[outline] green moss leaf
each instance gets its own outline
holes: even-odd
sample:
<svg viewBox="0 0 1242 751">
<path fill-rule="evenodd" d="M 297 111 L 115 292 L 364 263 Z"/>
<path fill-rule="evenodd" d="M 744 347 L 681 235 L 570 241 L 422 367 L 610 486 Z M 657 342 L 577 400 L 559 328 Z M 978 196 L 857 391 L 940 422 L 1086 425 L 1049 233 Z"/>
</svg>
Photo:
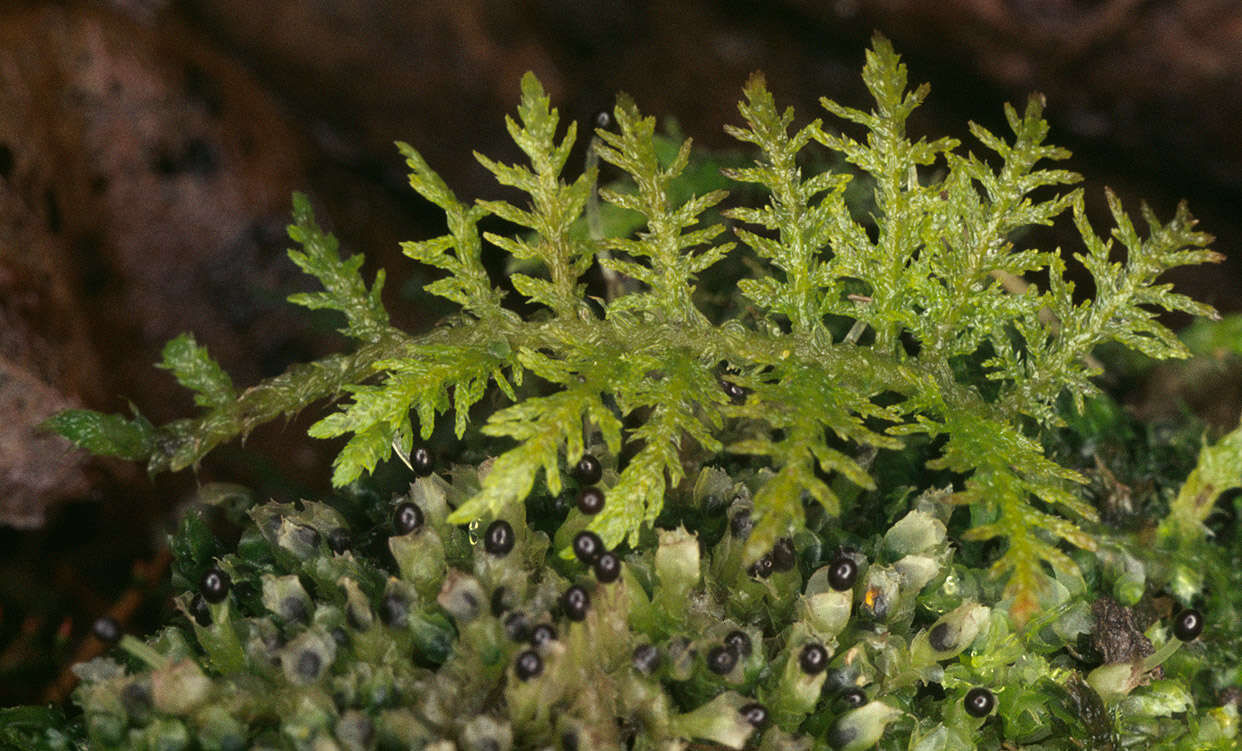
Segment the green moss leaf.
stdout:
<svg viewBox="0 0 1242 751">
<path fill-rule="evenodd" d="M 170 371 L 182 386 L 195 392 L 195 403 L 202 407 L 213 408 L 224 406 L 237 397 L 230 377 L 210 356 L 205 348 L 197 344 L 192 334 L 185 333 L 169 341 L 164 347 L 162 362 L 157 366 Z"/>
<path fill-rule="evenodd" d="M 135 461 L 144 460 L 153 453 L 155 438 L 155 428 L 145 419 L 140 416 L 130 419 L 114 414 L 105 414 L 89 410 L 65 410 L 42 422 L 41 427 L 61 435 L 80 447 L 98 455 L 112 456 Z"/>
<path fill-rule="evenodd" d="M 315 220 L 309 199 L 304 194 L 295 194 L 293 199 L 294 207 L 294 223 L 287 228 L 290 238 L 302 246 L 302 250 L 289 249 L 288 255 L 303 271 L 317 278 L 326 290 L 318 293 L 298 293 L 289 297 L 290 302 L 314 309 L 334 309 L 344 313 L 346 320 L 344 333 L 356 339 L 373 341 L 381 337 L 388 328 L 388 315 L 383 307 L 380 295 L 385 273 L 378 271 L 374 285 L 368 290 L 359 272 L 365 258 L 359 254 L 343 260 L 338 253 L 339 245 L 335 237 L 321 230 Z"/>
</svg>

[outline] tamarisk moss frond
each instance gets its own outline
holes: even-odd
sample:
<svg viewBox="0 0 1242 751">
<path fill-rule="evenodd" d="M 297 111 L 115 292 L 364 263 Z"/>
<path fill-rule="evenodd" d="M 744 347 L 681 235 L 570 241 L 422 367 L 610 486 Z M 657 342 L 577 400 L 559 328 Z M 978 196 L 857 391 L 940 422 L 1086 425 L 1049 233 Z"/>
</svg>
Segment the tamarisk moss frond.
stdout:
<svg viewBox="0 0 1242 751">
<path fill-rule="evenodd" d="M 481 245 L 477 222 L 489 213 L 481 206 L 470 207 L 461 203 L 442 180 L 427 164 L 421 155 L 409 144 L 397 142 L 398 149 L 406 158 L 406 163 L 411 170 L 409 182 L 419 194 L 445 211 L 449 234 L 423 241 L 402 243 L 403 252 L 415 260 L 448 272 L 450 276 L 427 284 L 424 290 L 455 302 L 479 318 L 502 315 L 500 291 L 492 287 L 481 260 Z M 454 248 L 455 254 L 447 253 Z"/>
<path fill-rule="evenodd" d="M 753 560 L 769 550 L 778 538 L 787 532 L 788 524 L 800 525 L 803 519 L 802 495 L 809 494 L 834 516 L 840 512 L 838 495 L 815 473 L 817 468 L 828 476 L 838 473 L 857 486 L 872 491 L 877 485 L 856 459 L 829 445 L 829 430 L 845 442 L 899 450 L 901 441 L 866 428 L 863 417 L 895 422 L 900 418 L 894 413 L 858 397 L 858 373 L 848 374 L 838 370 L 846 361 L 810 361 L 791 356 L 771 365 L 778 374 L 776 380 L 743 380 L 754 392 L 733 414 L 766 422 L 779 436 L 767 431 L 728 446 L 732 452 L 770 457 L 779 470 L 756 491 L 755 507 L 766 510 L 747 542 L 747 558 Z M 861 363 L 855 362 L 849 365 L 858 369 Z"/>
<path fill-rule="evenodd" d="M 411 407 L 417 412 L 423 438 L 429 437 L 435 423 L 435 416 L 448 411 L 450 390 L 458 437 L 464 434 L 470 407 L 484 395 L 489 379 L 493 379 L 512 396 L 513 390 L 502 370 L 508 364 L 476 341 L 481 329 L 461 333 L 466 344 L 446 344 L 423 342 L 415 354 L 403 358 L 379 360 L 372 366 L 387 373 L 379 385 L 348 385 L 343 388 L 353 396 L 353 402 L 311 426 L 309 433 L 312 437 L 325 438 L 354 434 L 334 462 L 333 484 L 342 486 L 373 470 L 378 462 L 387 460 L 395 448 L 408 455 L 413 445 L 413 428 L 410 418 Z"/>
<path fill-rule="evenodd" d="M 559 178 L 576 137 L 577 124 L 571 122 L 559 145 L 555 140 L 560 115 L 552 109 L 540 83 L 531 72 L 522 78 L 522 99 L 518 109 L 520 124 L 506 116 L 507 129 L 515 142 L 530 159 L 531 167 L 500 164 L 475 151 L 475 158 L 495 176 L 499 183 L 527 192 L 533 201 L 530 210 L 522 209 L 504 201 L 479 201 L 480 206 L 506 220 L 535 232 L 535 241 L 489 233 L 484 235 L 487 240 L 519 259 L 539 259 L 550 276 L 547 281 L 522 274 L 514 274 L 509 278 L 515 289 L 535 302 L 546 305 L 561 317 L 574 315 L 584 292 L 576 282 L 594 260 L 594 248 L 574 242 L 570 235 L 570 227 L 583 211 L 595 181 L 594 171 L 587 171 L 569 186 Z"/>
<path fill-rule="evenodd" d="M 564 389 L 548 396 L 528 398 L 513 406 L 495 413 L 482 429 L 488 435 L 508 437 L 521 441 L 520 445 L 498 457 L 485 477 L 480 491 L 448 517 L 451 523 L 467 522 L 484 515 L 496 515 L 506 505 L 524 500 L 533 486 L 537 471 L 542 467 L 550 492 L 560 492 L 559 455 L 562 445 L 573 462 L 583 453 L 583 418 L 589 419 L 600 426 L 611 451 L 620 451 L 620 423 L 602 401 L 601 394 L 609 388 L 609 376 L 615 375 L 606 366 L 591 372 L 578 372 L 533 350 L 525 349 L 518 353 L 519 362 L 547 381 L 565 385 Z"/>
<path fill-rule="evenodd" d="M 385 276 L 382 270 L 378 272 L 373 286 L 368 291 L 359 271 L 365 259 L 361 254 L 342 260 L 338 253 L 339 245 L 335 237 L 322 231 L 315 222 L 308 197 L 296 193 L 293 198 L 294 208 L 294 223 L 288 230 L 290 238 L 301 245 L 303 250 L 289 250 L 288 255 L 303 271 L 317 278 L 325 288 L 322 292 L 293 294 L 288 301 L 313 309 L 335 309 L 344 313 L 347 324 L 343 332 L 352 338 L 364 341 L 374 341 L 382 337 L 389 330 L 387 313 L 383 307 L 380 296 Z"/>
<path fill-rule="evenodd" d="M 633 309 L 645 310 L 667 320 L 698 324 L 707 322 L 691 301 L 694 278 L 722 258 L 735 244 L 712 246 L 697 255 L 682 252 L 716 237 L 725 228 L 718 224 L 685 234 L 681 231 L 698 223 L 701 213 L 727 197 L 727 191 L 717 190 L 692 198 L 673 210 L 668 187 L 689 164 L 692 141 L 685 139 L 669 167 L 661 167 L 656 152 L 654 117 L 641 118 L 633 102 L 623 94 L 614 112 L 620 135 L 600 129 L 596 151 L 600 158 L 625 170 L 633 179 L 637 187 L 635 194 L 606 189 L 600 191 L 602 197 L 616 206 L 643 214 L 649 230 L 637 238 L 610 238 L 607 246 L 632 256 L 650 258 L 650 266 L 613 258 L 602 258 L 601 262 L 606 268 L 645 283 L 651 291 L 623 296 L 610 305 L 610 310 Z"/>
<path fill-rule="evenodd" d="M 574 178 L 563 176 L 578 133 L 572 122 L 559 134 L 560 118 L 535 76 L 523 76 L 517 119 L 506 118 L 507 130 L 530 163 L 503 164 L 475 154 L 498 182 L 530 196 L 525 206 L 496 199 L 463 204 L 413 147 L 401 143 L 413 189 L 445 211 L 448 234 L 402 245 L 406 255 L 447 273 L 427 289 L 461 306 L 461 313 L 418 339 L 392 329 L 380 300 L 382 273 L 369 289 L 359 274 L 361 256 L 340 259 L 335 239 L 317 228 L 305 197 L 295 196 L 292 260 L 322 283 L 325 291 L 293 296 L 294 303 L 342 311 L 357 351 L 298 368 L 235 396 L 227 377 L 188 336 L 171 343 L 163 365 L 196 394 L 205 415 L 164 426 L 82 411 L 60 414 L 48 425 L 93 451 L 148 460 L 151 469 L 187 467 L 218 443 L 321 398 L 347 393 L 351 399 L 311 428 L 314 437 L 350 436 L 334 465 L 333 483 L 343 486 L 414 443 L 414 430 L 429 438 L 439 417 L 453 410 L 457 436 L 465 436 L 471 410 L 494 384 L 513 404 L 490 413 L 479 432 L 502 441 L 473 491 L 448 517 L 453 525 L 508 515 L 532 493 L 560 493 L 562 475 L 598 437 L 617 459 L 604 479 L 606 508 L 585 522 L 611 547 L 625 540 L 636 546 L 684 479 L 712 462 L 743 468 L 757 524 L 745 544 L 745 562 L 754 561 L 803 523 L 803 499 L 814 499 L 831 515 L 843 513 L 841 488 L 850 488 L 851 514 L 891 490 L 867 468 L 875 449 L 902 451 L 906 435 L 925 433 L 941 453 L 928 466 L 960 477 L 954 501 L 971 506 L 970 540 L 1003 538 L 1007 545 L 992 569 L 1007 580 L 1008 612 L 1021 622 L 1041 603 L 1049 568 L 1068 576 L 1076 567 L 1064 546 L 1093 550 L 1096 513 L 1074 490 L 1082 477 L 1051 460 L 1040 449 L 1039 432 L 1058 424 L 1056 404 L 1067 395 L 1079 408 L 1095 391 L 1091 349 L 1110 339 L 1155 358 L 1184 357 L 1187 351 L 1156 317 L 1161 310 L 1213 316 L 1212 308 L 1174 293 L 1157 279 L 1172 267 L 1220 260 L 1183 206 L 1167 224 L 1143 208 L 1149 231 L 1141 237 L 1111 192 L 1112 238 L 1127 251 L 1122 263 L 1086 219 L 1076 173 L 1044 166 L 1070 155 L 1048 143 L 1042 96 L 1005 109 L 1011 140 L 971 123 L 970 132 L 994 157 L 962 153 L 956 138 L 911 139 L 906 123 L 930 89 L 907 89 L 907 70 L 887 40 L 877 36 L 862 73 L 875 105 L 869 112 L 822 99 L 823 108 L 866 137 L 832 131 L 818 119 L 795 129 L 793 109 L 781 110 L 759 74 L 747 81 L 739 109 L 744 126 L 725 126 L 728 134 L 759 149 L 755 163 L 722 173 L 767 192 L 758 204 L 724 208 L 737 238 L 760 258 L 755 277 L 730 281 L 752 304 L 757 323 L 714 319 L 694 301 L 713 264 L 739 252 L 706 217 L 726 200 L 725 190 L 690 193 L 683 182 L 696 156 L 688 139 L 672 151 L 628 97 L 618 97 L 612 129 L 598 129 L 587 168 Z M 1075 303 L 1062 253 L 1017 246 L 1023 228 L 1056 222 L 1068 209 L 1086 247 L 1079 259 L 1094 279 L 1096 297 Z M 511 289 L 548 310 L 526 321 L 507 308 L 482 263 L 483 240 L 546 277 L 513 273 Z M 616 210 L 643 222 L 634 234 L 601 237 L 602 223 L 584 217 L 596 188 L 598 159 L 620 168 L 627 178 L 597 193 Z M 872 182 L 873 205 L 864 211 L 844 200 L 854 173 L 806 166 L 826 163 L 820 148 L 836 152 Z M 618 297 L 588 302 L 585 275 L 597 259 L 606 269 L 640 284 L 610 285 Z M 517 233 L 479 232 L 478 223 L 489 214 L 517 226 Z M 1049 279 L 1045 290 L 1025 282 L 1027 275 Z M 519 392 L 526 370 L 539 378 Z"/>
<path fill-rule="evenodd" d="M 362 256 L 341 260 L 336 239 L 318 227 L 306 196 L 294 194 L 294 224 L 289 227 L 289 236 L 302 244 L 303 251 L 290 250 L 290 258 L 324 284 L 325 292 L 294 295 L 290 299 L 311 308 L 331 308 L 346 314 L 345 333 L 361 341 L 353 353 L 333 355 L 312 363 L 295 365 L 282 374 L 236 394 L 229 378 L 203 347 L 185 334 L 166 344 L 161 367 L 170 370 L 179 383 L 196 392 L 195 402 L 206 409 L 200 417 L 177 420 L 157 428 L 138 413 L 132 420 L 88 410 L 67 410 L 48 419 L 43 425 L 96 454 L 146 461 L 149 472 L 176 471 L 192 466 L 219 444 L 249 433 L 252 429 L 281 416 L 291 416 L 315 401 L 337 395 L 348 386 L 361 383 L 373 374 L 375 362 L 399 353 L 411 338 L 391 326 L 381 303 L 382 272 L 369 291 L 361 277 Z"/>
<path fill-rule="evenodd" d="M 739 228 L 734 231 L 745 243 L 784 272 L 784 284 L 772 277 L 740 280 L 739 289 L 759 306 L 788 319 L 797 334 L 822 330 L 824 314 L 845 312 L 840 309 L 840 291 L 819 253 L 831 241 L 848 237 L 853 244 L 866 242 L 865 231 L 850 217 L 842 196 L 851 175 L 823 172 L 803 182 L 795 157 L 817 134 L 821 121 L 815 120 L 790 137 L 786 131 L 795 114 L 790 107 L 778 115 L 772 95 L 767 90 L 762 76 L 754 74 L 743 89 L 747 101 L 738 105 L 749 129 L 726 125 L 724 130 L 738 140 L 755 144 L 763 151 L 764 162 L 754 167 L 728 170 L 724 173 L 734 180 L 757 183 L 771 191 L 771 202 L 761 209 L 735 208 L 726 213 L 731 218 L 779 232 L 775 240 Z M 811 199 L 827 190 L 829 194 L 813 204 Z"/>
<path fill-rule="evenodd" d="M 1156 278 L 1173 267 L 1220 261 L 1222 256 L 1203 247 L 1213 240 L 1208 234 L 1193 231 L 1195 222 L 1183 203 L 1170 223 L 1161 224 L 1146 205 L 1141 208 L 1150 232 L 1147 238 L 1140 238 L 1116 196 L 1109 190 L 1106 197 L 1116 226 L 1111 235 L 1127 249 L 1125 264 L 1111 261 L 1112 242 L 1099 239 L 1088 222 L 1080 195 L 1073 202 L 1075 223 L 1089 252 L 1078 257 L 1093 277 L 1097 296 L 1076 305 L 1072 302 L 1073 284 L 1062 279 L 1063 263 L 1059 257 L 1050 258 L 1050 290 L 1038 297 L 1059 322 L 1059 330 L 1054 337 L 1048 327 L 1037 328 L 1029 316 L 1017 326 L 1025 344 L 1025 357 L 1021 357 L 1009 346 L 997 342 L 997 358 L 988 364 L 995 368 L 988 378 L 1010 380 L 1001 402 L 1047 423 L 1053 420 L 1051 405 L 1056 396 L 1067 388 L 1074 397 L 1077 410 L 1081 412 L 1083 398 L 1097 392 L 1089 378 L 1097 374 L 1083 360 L 1098 342 L 1113 340 L 1156 359 L 1184 358 L 1190 353 L 1172 331 L 1158 322 L 1153 308 L 1216 318 L 1213 308 L 1171 291 L 1171 284 L 1156 284 Z"/>
</svg>

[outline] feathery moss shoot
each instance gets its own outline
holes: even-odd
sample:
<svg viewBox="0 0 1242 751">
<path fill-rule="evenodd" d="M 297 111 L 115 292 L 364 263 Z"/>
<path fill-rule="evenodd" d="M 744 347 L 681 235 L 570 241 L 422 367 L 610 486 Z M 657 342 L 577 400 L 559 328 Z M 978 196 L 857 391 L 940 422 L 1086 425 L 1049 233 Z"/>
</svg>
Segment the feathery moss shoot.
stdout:
<svg viewBox="0 0 1242 751">
<path fill-rule="evenodd" d="M 1212 514 L 1219 497 L 1242 484 L 1242 429 L 1202 447 L 1202 431 L 1148 430 L 1099 388 L 1099 344 L 1160 359 L 1186 357 L 1189 349 L 1161 322 L 1166 311 L 1215 318 L 1216 313 L 1162 281 L 1168 270 L 1220 260 L 1184 205 L 1166 219 L 1141 206 L 1142 229 L 1114 194 L 1103 190 L 1110 226 L 1093 225 L 1067 151 L 1048 143 L 1042 96 L 1004 110 L 1007 133 L 968 124 L 969 146 L 952 137 L 910 137 L 906 125 L 930 89 L 908 86 L 906 68 L 887 40 L 875 38 L 861 74 L 873 101 L 858 109 L 823 98 L 824 119 L 797 119 L 755 74 L 744 84 L 737 118 L 725 127 L 746 155 L 708 154 L 664 135 L 627 95 L 586 129 L 563 121 L 534 74 L 523 76 L 516 116 L 505 121 L 522 161 L 475 157 L 514 200 L 461 200 L 412 146 L 400 144 L 415 192 L 445 213 L 445 234 L 402 244 L 406 255 L 436 272 L 423 290 L 452 302 L 456 314 L 419 336 L 395 328 L 382 301 L 383 271 L 369 281 L 316 221 L 308 198 L 295 195 L 289 258 L 322 285 L 290 301 L 335 315 L 351 349 L 241 390 L 188 333 L 167 343 L 160 366 L 192 392 L 199 414 L 156 427 L 146 419 L 72 409 L 48 420 L 49 427 L 93 452 L 145 462 L 151 472 L 191 468 L 214 447 L 330 399 L 311 436 L 345 441 L 331 468 L 334 498 L 247 505 L 236 549 L 215 538 L 200 509 L 188 512 L 173 539 L 176 617 L 145 639 L 103 627 L 111 652 L 77 667 L 76 716 L 0 709 L 0 740 L 24 748 L 502 749 L 619 748 L 1060 751 L 1085 748 L 1234 749 L 1238 741 L 1242 601 L 1236 514 Z M 1031 228 L 1059 223 L 1082 239 L 1066 251 L 1032 247 Z M 1103 486 L 1126 489 L 1127 520 Z M 570 155 L 585 140 L 590 156 L 580 172 Z M 1130 454 L 1104 449 L 1131 435 Z M 601 185 L 600 160 L 616 178 Z"/>
</svg>

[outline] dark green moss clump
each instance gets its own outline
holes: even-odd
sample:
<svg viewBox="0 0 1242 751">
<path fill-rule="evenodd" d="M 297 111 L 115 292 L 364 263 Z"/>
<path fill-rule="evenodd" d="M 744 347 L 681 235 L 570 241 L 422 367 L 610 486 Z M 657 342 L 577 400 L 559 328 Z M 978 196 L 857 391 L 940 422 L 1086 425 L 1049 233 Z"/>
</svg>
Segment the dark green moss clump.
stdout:
<svg viewBox="0 0 1242 751">
<path fill-rule="evenodd" d="M 861 587 L 842 587 L 838 539 L 806 530 L 790 541 L 797 566 L 755 579 L 740 564 L 744 541 L 731 529 L 706 546 L 693 528 L 713 503 L 703 492 L 676 499 L 691 526 L 656 530 L 651 549 L 617 551 L 619 571 L 614 583 L 591 585 L 587 565 L 518 515 L 491 521 L 486 529 L 509 528 L 513 547 L 498 557 L 485 536 L 445 522 L 450 503 L 475 482 L 476 469 L 463 466 L 416 480 L 394 507 L 417 507 L 425 524 L 405 535 L 395 535 L 387 518 L 357 529 L 332 504 L 260 505 L 248 510 L 247 549 L 211 560 L 210 579 L 221 573 L 232 585 L 199 619 L 188 591 L 176 600 L 185 617 L 142 643 L 128 636 L 117 653 L 77 668 L 84 681 L 75 694 L 92 748 L 176 747 L 192 738 L 219 748 L 420 748 L 446 739 L 461 748 L 545 748 L 570 734 L 591 748 L 653 747 L 680 737 L 730 747 L 867 749 L 877 741 L 933 732 L 987 749 L 1017 742 L 1055 744 L 1086 732 L 1082 706 L 1104 694 L 1127 725 L 1099 719 L 1114 733 L 1161 739 L 1229 737 L 1232 704 L 1204 714 L 1193 728 L 1168 709 L 1199 684 L 1200 656 L 1181 651 L 1162 665 L 1163 675 L 1128 686 L 1111 678 L 1110 667 L 1089 662 L 1077 645 L 1103 626 L 1091 619 L 1093 596 L 1080 578 L 1048 593 L 1042 614 L 1022 631 L 1005 611 L 1002 584 L 958 562 L 945 525 L 954 511 L 941 492 L 924 493 L 892 526 L 876 526 L 870 542 L 853 554 Z M 389 558 L 305 544 L 309 536 L 288 530 L 347 531 L 355 540 L 386 536 Z M 753 478 L 705 468 L 696 485 L 728 489 L 736 515 L 748 504 Z M 1184 613 L 1153 630 L 1166 657 L 1204 621 Z M 1111 571 L 1087 561 L 1085 575 L 1105 585 Z M 569 540 L 576 523 L 568 519 L 553 538 Z M 191 570 L 203 561 L 178 559 L 177 568 Z M 1080 676 L 1072 692 L 1062 688 L 1067 676 Z M 180 534 L 198 529 L 191 513 Z"/>
</svg>

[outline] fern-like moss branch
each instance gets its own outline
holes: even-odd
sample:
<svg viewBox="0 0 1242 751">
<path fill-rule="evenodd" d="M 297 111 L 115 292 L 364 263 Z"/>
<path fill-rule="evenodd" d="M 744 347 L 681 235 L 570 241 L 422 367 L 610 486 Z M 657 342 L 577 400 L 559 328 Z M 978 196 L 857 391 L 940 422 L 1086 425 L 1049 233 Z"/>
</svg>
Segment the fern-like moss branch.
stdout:
<svg viewBox="0 0 1242 751">
<path fill-rule="evenodd" d="M 1005 112 L 1012 140 L 971 124 L 969 128 L 994 159 L 959 153 L 956 139 L 911 140 L 905 124 L 930 90 L 908 89 L 906 68 L 887 40 L 877 37 L 862 72 L 875 104 L 869 112 L 822 99 L 827 112 L 867 131 L 864 139 L 830 130 L 818 120 L 796 128 L 792 109 L 780 110 L 760 75 L 747 82 L 734 137 L 760 151 L 753 164 L 724 171 L 727 177 L 765 191 L 759 201 L 724 210 L 739 240 L 761 260 L 736 286 L 754 306 L 749 320 L 715 320 L 695 303 L 710 267 L 738 252 L 713 217 L 726 197 L 715 175 L 703 191 L 686 182 L 698 173 L 690 140 L 671 144 L 655 135 L 655 123 L 624 95 L 613 110 L 615 129 L 598 129 L 592 157 L 620 168 L 626 178 L 600 190 L 615 236 L 603 236 L 603 211 L 587 233 L 584 213 L 597 183 L 594 165 L 572 180 L 562 176 L 578 131 L 572 122 L 561 135 L 559 116 L 533 74 L 523 77 L 521 102 L 507 129 L 529 163 L 508 165 L 476 155 L 500 184 L 528 194 L 527 205 L 495 200 L 463 204 L 413 147 L 401 144 L 414 190 L 445 211 L 447 234 L 403 245 L 406 254 L 445 273 L 427 289 L 461 306 L 461 313 L 430 333 L 414 339 L 392 328 L 380 299 L 382 273 L 369 288 L 360 275 L 362 257 L 340 258 L 335 239 L 318 229 L 306 199 L 295 195 L 292 260 L 323 284 L 323 291 L 292 296 L 294 303 L 342 312 L 355 352 L 306 365 L 237 394 L 224 371 L 188 335 L 170 342 L 162 365 L 194 393 L 204 415 L 157 428 L 144 421 L 80 411 L 57 415 L 48 425 L 93 451 L 146 460 L 152 470 L 187 467 L 220 442 L 319 399 L 345 393 L 349 399 L 310 429 L 314 437 L 350 437 L 334 464 L 333 483 L 347 485 L 415 442 L 452 410 L 458 437 L 466 433 L 472 408 L 494 387 L 513 403 L 490 414 L 479 430 L 499 442 L 475 492 L 448 516 L 453 524 L 504 515 L 534 492 L 560 493 L 562 468 L 577 461 L 598 432 L 609 453 L 628 456 L 607 479 L 607 507 L 588 521 L 608 545 L 636 544 L 696 461 L 751 462 L 755 525 L 744 554 L 752 562 L 802 523 L 804 496 L 838 514 L 838 488 L 881 489 L 858 456 L 902 447 L 915 432 L 943 440 L 928 467 L 957 474 L 963 487 L 953 498 L 975 509 L 969 539 L 1003 538 L 1006 544 L 993 569 L 1006 580 L 1011 612 L 1021 620 L 1037 607 L 1050 568 L 1067 573 L 1076 567 L 1062 545 L 1094 550 L 1094 511 L 1074 490 L 1082 478 L 1045 456 L 1038 432 L 1057 423 L 1057 401 L 1068 394 L 1078 406 L 1095 391 L 1091 350 L 1110 339 L 1155 358 L 1184 357 L 1185 349 L 1156 316 L 1163 310 L 1213 316 L 1212 308 L 1175 293 L 1157 279 L 1173 267 L 1220 260 L 1183 206 L 1167 224 L 1143 207 L 1149 233 L 1141 237 L 1115 196 L 1107 194 L 1115 228 L 1104 241 L 1087 220 L 1075 173 L 1043 166 L 1069 154 L 1047 143 L 1040 96 Z M 1061 253 L 1019 247 L 1023 227 L 1051 224 L 1068 209 L 1084 241 L 1082 262 L 1095 281 L 1096 297 L 1076 303 Z M 483 265 L 483 240 L 544 274 L 513 273 L 508 280 L 518 295 L 550 312 L 525 320 L 510 310 Z M 856 172 L 811 169 L 821 146 L 838 153 L 874 184 L 871 208 L 852 207 L 844 194 Z M 588 300 L 584 275 L 597 259 L 609 272 L 640 282 L 610 300 Z M 478 223 L 489 214 L 517 226 L 517 233 L 479 232 Z M 1028 273 L 1048 276 L 1047 289 L 1011 283 Z M 1114 241 L 1126 249 L 1124 263 L 1113 259 Z"/>
</svg>

